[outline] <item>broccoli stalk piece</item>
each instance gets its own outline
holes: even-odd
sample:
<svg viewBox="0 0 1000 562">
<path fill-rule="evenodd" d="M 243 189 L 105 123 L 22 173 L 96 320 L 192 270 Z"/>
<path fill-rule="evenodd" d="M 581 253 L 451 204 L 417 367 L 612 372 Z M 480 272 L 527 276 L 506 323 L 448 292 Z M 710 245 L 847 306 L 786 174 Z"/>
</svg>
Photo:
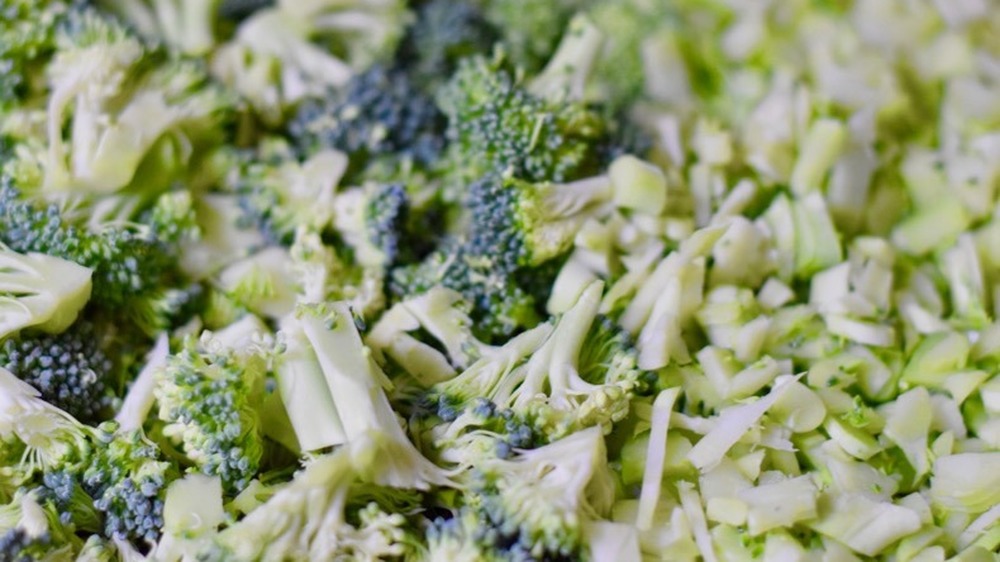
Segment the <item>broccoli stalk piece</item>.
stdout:
<svg viewBox="0 0 1000 562">
<path fill-rule="evenodd" d="M 364 478 L 380 485 L 421 489 L 426 489 L 433 485 L 448 485 L 452 482 L 443 471 L 424 457 L 409 440 L 401 427 L 382 387 L 387 381 L 365 348 L 348 305 L 342 303 L 302 305 L 298 311 L 303 331 L 318 359 L 343 426 L 351 461 Z"/>
<path fill-rule="evenodd" d="M 623 419 L 628 413 L 632 396 L 644 387 L 647 375 L 637 366 L 638 353 L 623 330 L 609 322 L 595 322 L 604 284 L 597 280 L 587 287 L 572 308 L 561 317 L 547 340 L 524 366 L 523 379 L 515 388 L 509 381 L 495 399 L 499 405 L 508 405 L 516 412 L 530 419 L 543 434 L 556 437 L 591 426 L 598 425 L 608 429 L 610 425 Z"/>
<path fill-rule="evenodd" d="M 264 451 L 261 416 L 264 400 L 264 381 L 267 370 L 267 358 L 263 350 L 252 347 L 234 350 L 214 343 L 207 332 L 199 342 L 189 338 L 181 351 L 169 357 L 163 370 L 159 372 L 154 392 L 159 406 L 158 417 L 166 424 L 162 430 L 164 436 L 179 444 L 185 456 L 203 473 L 220 477 L 226 490 L 233 493 L 241 491 L 258 472 Z"/>
<path fill-rule="evenodd" d="M 151 40 L 160 40 L 183 53 L 198 56 L 203 55 L 211 50 L 215 43 L 214 28 L 220 0 L 149 0 L 136 2 L 125 0 L 100 0 L 99 5 L 122 17 L 129 23 L 144 37 Z"/>
<path fill-rule="evenodd" d="M 176 135 L 184 146 L 197 145 L 202 134 L 212 134 L 232 103 L 228 95 L 207 82 L 207 75 L 196 62 L 183 60 L 169 61 L 145 73 L 140 62 L 147 53 L 138 39 L 115 22 L 91 10 L 84 10 L 57 38 L 58 49 L 47 67 L 50 92 L 46 115 L 47 149 L 44 159 L 45 168 L 44 187 L 50 191 L 84 190 L 94 193 L 114 193 L 132 182 L 142 162 L 157 141 L 168 134 Z M 64 125 L 71 115 L 69 139 L 64 139 Z"/>
<path fill-rule="evenodd" d="M 92 286 L 92 270 L 67 260 L 36 253 L 21 254 L 0 246 L 0 340 L 27 327 L 33 327 L 47 333 L 60 333 L 73 323 L 90 298 Z"/>
<path fill-rule="evenodd" d="M 575 557 L 583 555 L 584 543 L 582 525 L 588 520 L 598 519 L 609 511 L 615 496 L 613 476 L 608 468 L 604 441 L 600 428 L 591 428 L 578 432 L 546 446 L 524 452 L 512 459 L 492 459 L 484 461 L 475 473 L 476 502 L 490 526 L 496 529 L 498 537 L 514 550 L 537 559 L 552 557 Z"/>
<path fill-rule="evenodd" d="M 340 449 L 333 453 L 314 459 L 287 485 L 237 523 L 230 526 L 215 537 L 211 546 L 204 548 L 203 559 L 211 560 L 246 559 L 273 560 L 377 560 L 402 556 L 405 518 L 399 513 L 388 513 L 372 502 L 359 509 L 352 508 L 352 500 L 356 500 L 355 487 L 363 481 L 364 473 L 356 471 L 349 449 Z M 354 522 L 348 515 L 354 511 Z"/>
</svg>

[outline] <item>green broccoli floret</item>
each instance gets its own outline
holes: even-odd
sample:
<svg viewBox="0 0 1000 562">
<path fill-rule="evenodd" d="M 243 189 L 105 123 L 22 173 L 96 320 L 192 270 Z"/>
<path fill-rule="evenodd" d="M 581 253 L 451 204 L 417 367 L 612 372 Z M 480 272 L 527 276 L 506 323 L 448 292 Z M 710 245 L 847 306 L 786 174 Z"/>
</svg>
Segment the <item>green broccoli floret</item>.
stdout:
<svg viewBox="0 0 1000 562">
<path fill-rule="evenodd" d="M 179 476 L 176 466 L 163 460 L 158 447 L 147 440 L 141 431 L 118 433 L 116 424 L 109 422 L 89 431 L 91 435 L 92 452 L 74 472 L 88 495 L 94 499 L 94 505 L 104 518 L 104 535 L 109 538 L 124 540 L 153 542 L 159 537 L 163 524 L 163 501 L 167 485 Z"/>
<path fill-rule="evenodd" d="M 359 171 L 365 169 L 369 163 L 379 160 L 411 160 L 420 166 L 429 166 L 437 160 L 444 144 L 445 119 L 434 103 L 432 97 L 418 89 L 406 71 L 386 68 L 378 64 L 351 78 L 342 91 L 331 91 L 325 96 L 310 99 L 301 104 L 295 117 L 289 125 L 289 132 L 301 151 L 307 155 L 319 150 L 333 148 L 350 154 L 352 170 Z"/>
<path fill-rule="evenodd" d="M 121 385 L 115 379 L 114 364 L 106 355 L 98 332 L 92 323 L 82 320 L 75 323 L 67 330 L 59 334 L 21 334 L 0 343 L 0 365 L 37 389 L 45 400 L 62 409 L 81 421 L 90 422 L 97 420 L 102 411 L 111 405 L 115 390 Z"/>
<path fill-rule="evenodd" d="M 8 176 L 0 174 L 0 242 L 17 252 L 32 252 L 63 259 L 93 270 L 92 303 L 103 310 L 121 312 L 141 330 L 151 334 L 165 327 L 192 295 L 188 286 L 178 276 L 176 266 L 178 247 L 190 231 L 183 226 L 191 221 L 190 200 L 185 192 L 168 193 L 151 209 L 142 214 L 135 222 L 115 223 L 93 226 L 79 223 L 65 217 L 58 206 L 24 198 Z M 78 279 L 79 275 L 61 277 L 65 280 Z"/>
<path fill-rule="evenodd" d="M 518 83 L 512 71 L 506 69 L 501 58 L 473 57 L 462 61 L 452 79 L 438 93 L 438 104 L 449 120 L 447 136 L 450 143 L 444 166 L 447 175 L 460 185 L 490 172 L 510 175 L 530 181 L 567 181 L 595 173 L 602 163 L 598 157 L 599 148 L 606 133 L 607 124 L 601 115 L 580 102 L 536 97 Z M 563 76 L 546 87 L 547 91 L 560 90 L 555 83 L 570 85 L 570 76 Z"/>
<path fill-rule="evenodd" d="M 15 481 L 27 484 L 41 474 L 63 473 L 57 480 L 49 479 L 49 492 L 62 502 L 80 501 L 74 486 L 79 485 L 93 503 L 102 520 L 101 527 L 106 538 L 134 541 L 156 541 L 162 526 L 163 497 L 166 485 L 180 474 L 172 464 L 163 460 L 157 447 L 145 438 L 141 430 L 119 431 L 117 423 L 107 422 L 95 428 L 81 424 L 70 415 L 40 399 L 37 391 L 4 369 L 0 369 L 0 390 L 6 398 L 0 408 L 0 438 L 6 446 L 13 445 L 21 452 L 20 461 L 11 464 L 10 468 L 16 471 Z M 71 486 L 66 481 L 67 477 L 76 483 Z"/>
<path fill-rule="evenodd" d="M 560 39 L 561 33 L 576 10 L 580 9 L 585 2 L 578 0 L 553 0 L 549 2 L 524 2 L 517 0 L 487 0 L 484 10 L 487 21 L 499 30 L 504 47 L 518 66 L 530 72 L 536 71 L 542 67 L 554 51 Z"/>
<path fill-rule="evenodd" d="M 612 186 L 606 175 L 564 184 L 532 183 L 488 174 L 470 186 L 466 204 L 469 220 L 463 237 L 443 244 L 418 266 L 402 268 L 393 272 L 389 290 L 400 296 L 419 293 L 439 284 L 459 292 L 471 306 L 477 335 L 490 343 L 537 324 L 558 268 L 558 261 L 570 248 L 577 231 L 588 218 L 598 216 L 611 208 Z"/>
<path fill-rule="evenodd" d="M 310 460 L 290 483 L 278 490 L 273 496 L 242 519 L 213 537 L 210 544 L 202 549 L 198 559 L 211 560 L 378 560 L 398 557 L 404 555 L 407 535 L 406 520 L 402 514 L 384 509 L 376 503 L 364 501 L 365 496 L 371 497 L 371 484 L 364 484 L 367 475 L 354 467 L 349 449 L 340 449 L 336 452 Z M 407 492 L 400 490 L 385 490 L 389 496 Z"/>
<path fill-rule="evenodd" d="M 219 17 L 225 20 L 236 22 L 240 22 L 260 10 L 275 6 L 276 0 L 220 0 L 218 8 Z"/>
<path fill-rule="evenodd" d="M 281 125 L 287 110 L 306 97 L 327 95 L 328 89 L 338 89 L 345 86 L 353 74 L 388 56 L 395 48 L 404 31 L 409 15 L 402 0 L 381 2 L 322 0 L 317 2 L 281 1 L 276 6 L 256 11 L 239 25 L 234 39 L 220 47 L 213 56 L 212 64 L 213 72 L 220 80 L 245 97 L 268 125 Z"/>
<path fill-rule="evenodd" d="M 487 54 L 499 37 L 498 31 L 485 18 L 482 7 L 471 1 L 431 0 L 421 4 L 417 9 L 417 19 L 409 26 L 396 55 L 396 62 L 426 91 L 432 91 L 454 72 L 460 60 L 469 56 Z"/>
<path fill-rule="evenodd" d="M 98 5 L 120 16 L 145 38 L 152 41 L 161 41 L 183 53 L 191 55 L 202 55 L 210 51 L 215 44 L 216 18 L 219 13 L 220 0 L 155 0 L 139 1 L 117 0 L 99 0 Z"/>
<path fill-rule="evenodd" d="M 68 260 L 37 253 L 22 254 L 0 245 L 0 340 L 25 328 L 32 327 L 47 333 L 60 333 L 72 324 L 91 296 L 91 270 Z"/>
<path fill-rule="evenodd" d="M 7 111 L 19 107 L 30 107 L 36 104 L 44 82 L 44 63 L 54 50 L 56 32 L 70 8 L 68 3 L 60 0 L 8 0 L 0 4 L 0 116 L 7 116 Z"/>
<path fill-rule="evenodd" d="M 48 190 L 99 193 L 113 193 L 134 182 L 147 193 L 161 180 L 156 174 L 139 178 L 146 155 L 168 160 L 158 166 L 145 163 L 145 168 L 175 170 L 202 147 L 216 143 L 222 125 L 234 106 L 234 99 L 220 88 L 209 83 L 206 69 L 196 61 L 185 59 L 168 60 L 147 70 L 147 61 L 159 58 L 120 25 L 90 11 L 84 11 L 58 35 L 58 49 L 47 67 L 50 92 L 47 110 L 47 149 L 44 158 L 44 187 Z M 69 134 L 64 133 L 64 126 L 71 115 Z M 171 150 L 156 150 L 157 146 L 176 146 Z"/>
<path fill-rule="evenodd" d="M 615 496 L 613 478 L 608 467 L 604 438 L 598 427 L 578 432 L 546 446 L 524 452 L 511 459 L 493 459 L 484 461 L 472 474 L 473 498 L 469 500 L 481 514 L 485 527 L 494 530 L 493 536 L 501 548 L 513 559 L 577 559 L 586 554 L 582 527 L 584 522 L 610 510 Z"/>
<path fill-rule="evenodd" d="M 258 472 L 264 451 L 261 415 L 264 399 L 264 385 L 267 372 L 267 360 L 262 350 L 245 349 L 239 352 L 228 349 L 215 349 L 210 340 L 199 342 L 189 339 L 178 353 L 171 355 L 158 376 L 154 392 L 159 406 L 158 418 L 166 424 L 162 430 L 163 435 L 177 443 L 186 457 L 203 473 L 220 477 L 226 490 L 235 494 L 242 490 Z"/>
<path fill-rule="evenodd" d="M 348 157 L 341 152 L 326 149 L 317 151 L 300 164 L 290 148 L 284 141 L 266 140 L 259 146 L 254 158 L 243 161 L 236 184 L 240 206 L 248 218 L 269 240 L 286 245 L 292 242 L 297 228 L 304 227 L 323 233 L 331 224 L 333 217 L 333 198 L 348 165 Z"/>
</svg>

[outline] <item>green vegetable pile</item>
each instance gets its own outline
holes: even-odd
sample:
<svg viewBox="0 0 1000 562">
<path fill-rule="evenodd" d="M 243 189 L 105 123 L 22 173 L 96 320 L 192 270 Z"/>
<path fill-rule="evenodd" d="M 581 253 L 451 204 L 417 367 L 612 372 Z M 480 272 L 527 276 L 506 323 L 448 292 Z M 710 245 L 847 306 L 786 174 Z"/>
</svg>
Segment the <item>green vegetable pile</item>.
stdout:
<svg viewBox="0 0 1000 562">
<path fill-rule="evenodd" d="M 1000 5 L 985 0 L 0 0 L 0 562 L 416 561 L 995 562 L 1000 546 Z"/>
</svg>

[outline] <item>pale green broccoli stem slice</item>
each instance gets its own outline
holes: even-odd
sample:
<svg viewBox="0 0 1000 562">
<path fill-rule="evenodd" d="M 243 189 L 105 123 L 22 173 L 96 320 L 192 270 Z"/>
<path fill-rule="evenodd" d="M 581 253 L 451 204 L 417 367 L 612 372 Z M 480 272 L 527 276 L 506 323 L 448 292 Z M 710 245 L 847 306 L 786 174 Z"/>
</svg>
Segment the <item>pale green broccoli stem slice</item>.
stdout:
<svg viewBox="0 0 1000 562">
<path fill-rule="evenodd" d="M 638 213 L 653 215 L 659 215 L 666 208 L 668 189 L 666 178 L 662 170 L 656 166 L 630 155 L 626 155 L 617 158 L 609 166 L 608 175 L 614 188 L 614 202 L 617 207 L 629 209 Z"/>
<path fill-rule="evenodd" d="M 458 292 L 438 286 L 421 295 L 402 301 L 402 305 L 415 317 L 423 328 L 441 343 L 454 365 L 459 368 L 464 368 L 482 355 L 490 353 L 490 346 L 478 341 L 472 333 L 472 320 L 462 308 L 462 297 Z"/>
<path fill-rule="evenodd" d="M 301 305 L 298 312 L 303 331 L 316 354 L 343 425 L 352 463 L 367 480 L 384 485 L 422 489 L 428 489 L 431 485 L 446 486 L 452 483 L 445 472 L 424 457 L 408 439 L 389 402 L 383 387 L 389 382 L 372 359 L 360 336 L 350 309 L 346 303 L 340 302 L 322 305 Z"/>
<path fill-rule="evenodd" d="M 127 20 L 140 34 L 149 39 L 160 40 L 186 54 L 198 56 L 208 53 L 215 44 L 214 27 L 220 0 L 150 0 L 146 1 L 112 0 L 101 0 L 100 4 Z"/>
<path fill-rule="evenodd" d="M 661 391 L 654 401 L 652 408 L 652 418 L 650 424 L 650 431 L 636 521 L 636 525 L 640 531 L 646 531 L 652 528 L 654 521 L 655 511 L 660 500 L 668 433 L 671 413 L 675 403 L 680 394 L 680 388 L 672 388 Z"/>
<path fill-rule="evenodd" d="M 119 431 L 128 432 L 141 429 L 155 401 L 156 378 L 158 371 L 165 367 L 169 353 L 169 338 L 165 332 L 158 337 L 152 350 L 147 354 L 146 362 L 129 389 L 118 412 L 115 417 L 115 421 L 119 424 Z"/>
<path fill-rule="evenodd" d="M 92 287 L 92 270 L 70 261 L 42 254 L 21 254 L 0 246 L 0 340 L 25 328 L 31 327 L 54 334 L 64 331 L 76 320 L 80 312 L 90 299 Z"/>
<path fill-rule="evenodd" d="M 705 562 L 717 562 L 718 558 L 713 547 L 713 541 L 709 532 L 700 494 L 692 483 L 685 481 L 678 481 L 676 485 L 683 511 L 687 517 L 699 552 Z"/>
<path fill-rule="evenodd" d="M 800 196 L 813 191 L 817 191 L 821 188 L 824 177 L 834 164 L 844 149 L 847 141 L 847 128 L 843 123 L 835 119 L 823 118 L 812 123 L 800 148 L 798 158 L 792 171 L 790 186 L 793 192 Z"/>
<path fill-rule="evenodd" d="M 419 383 L 424 386 L 430 386 L 438 382 L 452 379 L 457 373 L 443 352 L 407 334 L 421 327 L 420 321 L 409 312 L 403 303 L 397 303 L 382 315 L 366 336 L 365 342 L 371 349 L 376 360 L 383 364 L 390 358 Z"/>
<path fill-rule="evenodd" d="M 933 464 L 930 497 L 933 504 L 947 510 L 962 513 L 977 514 L 985 512 L 1000 503 L 1000 452 L 965 452 L 938 457 Z"/>
<path fill-rule="evenodd" d="M 970 227 L 971 219 L 967 211 L 957 197 L 943 196 L 935 202 L 920 208 L 896 225 L 891 234 L 891 240 L 894 246 L 911 255 L 925 255 L 941 245 L 955 239 Z"/>
<path fill-rule="evenodd" d="M 181 560 L 194 559 L 207 542 L 226 519 L 226 513 L 223 507 L 223 492 L 221 480 L 217 477 L 196 473 L 192 473 L 171 483 L 167 488 L 164 500 L 163 515 L 163 535 L 155 546 L 153 558 L 157 560 Z"/>
<path fill-rule="evenodd" d="M 822 534 L 835 539 L 857 552 L 869 556 L 876 556 L 894 542 L 918 530 L 921 526 L 920 516 L 911 509 L 885 501 L 880 501 L 859 493 L 848 493 L 830 494 L 820 495 L 818 508 L 819 516 L 804 523 L 809 527 Z"/>
<path fill-rule="evenodd" d="M 293 314 L 281 320 L 280 339 L 283 349 L 275 358 L 275 371 L 278 384 L 278 390 L 299 444 L 303 451 L 315 451 L 347 442 L 344 427 L 317 357 L 306 339 L 301 322 Z"/>
<path fill-rule="evenodd" d="M 546 66 L 528 85 L 528 91 L 536 96 L 544 99 L 564 101 L 582 100 L 585 92 L 587 80 L 604 44 L 604 35 L 588 17 L 581 13 L 572 18 L 558 47 Z"/>
<path fill-rule="evenodd" d="M 775 384 L 765 396 L 752 403 L 729 407 L 721 412 L 714 428 L 701 438 L 687 454 L 687 458 L 699 470 L 706 471 L 718 464 L 731 448 L 779 400 L 785 391 L 791 387 L 790 382 L 796 381 L 806 373 L 802 373 L 791 379 L 786 379 L 780 384 Z"/>
</svg>

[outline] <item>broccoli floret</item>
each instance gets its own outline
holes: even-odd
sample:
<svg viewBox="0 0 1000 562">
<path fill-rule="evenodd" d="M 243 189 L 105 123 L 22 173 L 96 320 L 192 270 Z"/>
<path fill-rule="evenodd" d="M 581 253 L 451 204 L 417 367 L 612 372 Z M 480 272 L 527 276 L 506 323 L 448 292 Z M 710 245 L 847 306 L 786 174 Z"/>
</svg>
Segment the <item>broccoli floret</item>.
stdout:
<svg viewBox="0 0 1000 562">
<path fill-rule="evenodd" d="M 41 494 L 36 490 L 22 490 L 17 493 L 10 503 L 0 506 L 0 560 L 12 562 L 31 562 L 39 560 L 61 560 L 70 559 L 81 542 L 74 534 L 74 527 L 60 520 L 60 515 L 40 498 Z"/>
<path fill-rule="evenodd" d="M 460 60 L 469 56 L 487 54 L 499 37 L 499 33 L 485 18 L 481 7 L 470 1 L 432 0 L 419 6 L 416 19 L 408 29 L 396 56 L 397 62 L 420 86 L 425 91 L 433 91 L 456 69 Z"/>
<path fill-rule="evenodd" d="M 565 184 L 532 183 L 490 174 L 470 186 L 466 207 L 470 218 L 463 238 L 448 241 L 417 266 L 398 269 L 392 273 L 390 291 L 399 296 L 419 293 L 439 284 L 459 292 L 471 306 L 477 335 L 489 344 L 538 323 L 558 267 L 546 267 L 547 263 L 553 264 L 569 250 L 575 235 L 584 221 L 608 209 L 613 194 L 609 178 L 602 176 Z"/>
<path fill-rule="evenodd" d="M 299 226 L 322 232 L 329 227 L 333 217 L 333 199 L 339 183 L 347 169 L 348 159 L 342 152 L 324 149 L 314 153 L 302 163 L 296 159 L 290 147 L 282 141 L 268 141 L 261 143 L 254 158 L 243 161 L 236 187 L 239 194 L 239 203 L 247 218 L 251 222 L 272 241 L 286 245 L 291 243 Z"/>
<path fill-rule="evenodd" d="M 78 321 L 67 330 L 57 335 L 45 334 L 29 335 L 23 333 L 17 337 L 7 339 L 0 344 L 0 365 L 37 389 L 45 400 L 64 410 L 81 421 L 90 422 L 98 419 L 101 411 L 110 406 L 118 383 L 113 378 L 113 363 L 105 354 L 99 334 L 90 322 Z"/>
<path fill-rule="evenodd" d="M 30 107 L 36 103 L 44 81 L 44 62 L 54 50 L 56 32 L 70 8 L 67 2 L 59 0 L 9 0 L 0 4 L 0 115 L 5 116 L 7 111 L 16 107 Z"/>
<path fill-rule="evenodd" d="M 194 55 L 204 55 L 215 45 L 215 30 L 220 0 L 150 0 L 146 1 L 112 0 L 99 0 L 98 5 L 122 17 L 144 37 L 153 41 L 161 41 L 185 54 Z"/>
<path fill-rule="evenodd" d="M 530 72 L 536 71 L 543 66 L 555 49 L 560 39 L 561 33 L 575 11 L 582 7 L 586 3 L 579 0 L 553 0 L 549 2 L 524 2 L 517 0 L 490 0 L 485 3 L 484 13 L 487 21 L 500 31 L 504 48 L 510 52 L 512 58 L 518 66 Z"/>
<path fill-rule="evenodd" d="M 162 430 L 163 435 L 179 444 L 186 457 L 203 473 L 220 477 L 226 490 L 235 494 L 242 490 L 258 472 L 264 450 L 261 416 L 267 367 L 264 352 L 248 349 L 240 353 L 226 349 L 210 349 L 210 341 L 197 342 L 190 339 L 181 351 L 169 357 L 165 366 L 158 375 L 155 394 L 159 407 L 159 418 L 166 424 Z"/>
<path fill-rule="evenodd" d="M 448 117 L 447 137 L 450 142 L 445 165 L 447 174 L 460 184 L 472 180 L 490 172 L 507 174 L 530 181 L 567 181 L 594 173 L 601 164 L 597 152 L 607 127 L 603 117 L 580 102 L 549 101 L 533 95 L 517 82 L 511 71 L 505 69 L 502 60 L 473 57 L 463 61 L 450 81 L 438 93 L 438 105 Z"/>
<path fill-rule="evenodd" d="M 8 443 L 20 444 L 23 448 L 20 462 L 11 466 L 17 473 L 17 481 L 28 482 L 39 474 L 65 473 L 56 480 L 49 479 L 48 493 L 70 501 L 76 493 L 65 480 L 67 474 L 93 501 L 93 505 L 102 519 L 103 534 L 108 538 L 133 541 L 156 541 L 162 526 L 163 497 L 166 485 L 179 475 L 175 466 L 162 459 L 159 449 L 142 434 L 141 430 L 119 431 L 116 422 L 107 422 L 95 428 L 81 424 L 70 415 L 40 399 L 37 391 L 4 369 L 0 369 L 0 388 L 6 399 L 0 409 L 0 430 L 6 447 Z"/>
<path fill-rule="evenodd" d="M 9 177 L 3 175 L 0 179 L 0 242 L 17 252 L 33 252 L 63 259 L 93 270 L 93 287 L 91 302 L 102 310 L 122 312 L 142 331 L 152 334 L 166 326 L 191 295 L 185 285 L 177 286 L 176 256 L 179 244 L 186 237 L 187 229 L 179 227 L 190 220 L 190 202 L 182 191 L 180 198 L 166 193 L 162 202 L 133 224 L 110 224 L 91 227 L 66 219 L 57 205 L 40 203 L 22 197 L 19 191 L 11 185 Z M 78 279 L 80 275 L 64 276 L 65 280 Z"/>
<path fill-rule="evenodd" d="M 437 160 L 444 144 L 445 119 L 430 96 L 419 90 L 406 71 L 387 69 L 381 65 L 376 65 L 353 77 L 341 92 L 333 91 L 322 97 L 306 100 L 300 107 L 296 116 L 289 125 L 289 132 L 301 151 L 308 155 L 318 150 L 331 148 L 349 153 L 353 171 L 363 170 L 369 162 L 381 159 L 409 159 L 422 166 L 429 166 Z"/>
<path fill-rule="evenodd" d="M 305 98 L 326 96 L 329 89 L 343 88 L 355 72 L 363 70 L 375 62 L 388 56 L 395 48 L 404 31 L 409 15 L 402 0 L 381 2 L 322 0 L 318 2 L 280 2 L 274 7 L 258 10 L 240 24 L 233 40 L 220 47 L 212 57 L 213 75 L 248 99 L 265 123 L 275 126 L 282 124 L 287 110 Z"/>
<path fill-rule="evenodd" d="M 405 517 L 397 512 L 388 512 L 375 503 L 368 503 L 358 506 L 358 490 L 365 474 L 354 469 L 349 449 L 340 449 L 335 452 L 312 460 L 290 483 L 279 490 L 266 502 L 249 513 L 246 517 L 219 533 L 201 553 L 198 559 L 215 560 L 245 560 L 249 559 L 272 560 L 378 560 L 398 557 L 404 554 L 407 534 Z M 386 490 L 389 495 L 398 494 L 402 491 Z M 363 488 L 371 493 L 370 483 Z"/>
<path fill-rule="evenodd" d="M 615 496 L 613 478 L 608 467 L 604 440 L 599 428 L 580 431 L 546 446 L 524 452 L 513 459 L 487 459 L 473 474 L 474 504 L 481 513 L 486 526 L 495 530 L 494 538 L 506 552 L 536 559 L 577 559 L 585 553 L 582 525 L 585 521 L 609 510 Z"/>
<path fill-rule="evenodd" d="M 225 20 L 236 22 L 240 22 L 258 11 L 267 8 L 273 7 L 277 0 L 220 0 L 218 8 L 219 17 Z"/>
<path fill-rule="evenodd" d="M 153 542 L 159 537 L 163 524 L 163 501 L 167 484 L 179 476 L 175 466 L 163 459 L 157 446 L 147 440 L 141 431 L 118 432 L 116 423 L 109 422 L 91 431 L 92 453 L 84 462 L 76 474 L 88 495 L 94 498 L 94 506 L 104 517 L 104 535 L 109 538 L 124 540 Z"/>
</svg>

